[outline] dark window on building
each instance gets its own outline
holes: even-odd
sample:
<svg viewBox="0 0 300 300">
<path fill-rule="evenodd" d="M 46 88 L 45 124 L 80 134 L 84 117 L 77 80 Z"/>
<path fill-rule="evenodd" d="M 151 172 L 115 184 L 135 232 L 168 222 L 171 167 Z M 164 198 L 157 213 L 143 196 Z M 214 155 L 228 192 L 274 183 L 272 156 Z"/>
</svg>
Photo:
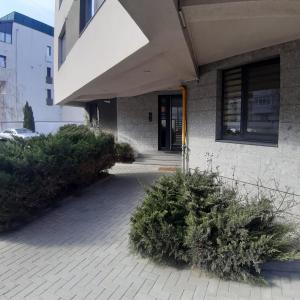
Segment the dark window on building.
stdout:
<svg viewBox="0 0 300 300">
<path fill-rule="evenodd" d="M 275 59 L 267 61 L 223 71 L 223 88 L 222 121 L 221 138 L 228 140 L 270 143 L 277 144 L 278 140 L 279 117 L 280 101 L 280 59 Z"/>
<path fill-rule="evenodd" d="M 0 21 L 0 42 L 8 43 L 12 43 L 12 24 L 11 22 L 7 22 L 1 23 Z"/>
<path fill-rule="evenodd" d="M 53 82 L 52 76 L 51 73 L 51 67 L 47 67 L 46 78 L 46 83 L 48 84 L 52 84 Z"/>
<path fill-rule="evenodd" d="M 51 77 L 51 68 L 49 67 L 47 67 L 47 77 Z"/>
<path fill-rule="evenodd" d="M 51 89 L 47 89 L 47 99 L 51 99 L 52 98 L 52 94 Z"/>
<path fill-rule="evenodd" d="M 64 25 L 60 35 L 59 38 L 59 57 L 58 55 L 59 61 L 59 65 L 63 64 L 66 58 L 66 36 L 65 25 Z"/>
<path fill-rule="evenodd" d="M 97 11 L 102 5 L 105 1 L 106 0 L 80 0 L 80 32 L 84 29 L 87 24 L 91 19 Z"/>
<path fill-rule="evenodd" d="M 53 105 L 52 93 L 51 89 L 47 89 L 47 93 L 46 104 L 50 106 Z"/>
<path fill-rule="evenodd" d="M 59 9 L 61 5 L 62 4 L 63 0 L 59 0 Z"/>
<path fill-rule="evenodd" d="M 0 55 L 0 68 L 6 68 L 6 56 Z"/>
<path fill-rule="evenodd" d="M 47 56 L 48 58 L 52 56 L 52 50 L 51 46 L 47 46 Z"/>
</svg>

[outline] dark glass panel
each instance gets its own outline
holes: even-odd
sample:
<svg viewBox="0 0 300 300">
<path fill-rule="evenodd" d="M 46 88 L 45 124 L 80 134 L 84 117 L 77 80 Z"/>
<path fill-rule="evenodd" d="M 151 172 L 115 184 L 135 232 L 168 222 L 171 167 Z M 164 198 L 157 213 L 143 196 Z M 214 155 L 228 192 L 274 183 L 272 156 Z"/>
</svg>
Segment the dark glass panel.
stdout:
<svg viewBox="0 0 300 300">
<path fill-rule="evenodd" d="M 241 68 L 237 68 L 232 70 L 224 71 L 223 78 L 223 134 L 227 136 L 232 136 L 239 135 L 241 131 L 241 106 L 242 84 L 242 72 Z"/>
<path fill-rule="evenodd" d="M 182 102 L 181 97 L 175 98 L 175 96 L 172 100 L 171 114 L 172 118 L 171 123 L 172 129 L 171 127 L 172 133 L 172 146 L 175 148 L 180 148 L 180 147 L 182 143 Z"/>
<path fill-rule="evenodd" d="M 280 95 L 280 71 L 279 63 L 275 61 L 275 62 L 266 65 L 258 66 L 250 66 L 247 70 L 247 97 L 248 101 L 247 118 L 247 133 L 255 133 L 260 135 L 269 136 L 270 138 L 278 136 L 279 117 Z"/>
</svg>

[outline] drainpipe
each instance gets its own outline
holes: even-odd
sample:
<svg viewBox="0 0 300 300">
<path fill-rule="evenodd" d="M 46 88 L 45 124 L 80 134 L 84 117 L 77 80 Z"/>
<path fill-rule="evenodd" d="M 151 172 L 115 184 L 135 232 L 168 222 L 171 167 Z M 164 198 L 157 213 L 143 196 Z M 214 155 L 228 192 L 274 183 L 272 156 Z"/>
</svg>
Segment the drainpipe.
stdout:
<svg viewBox="0 0 300 300">
<path fill-rule="evenodd" d="M 187 145 L 186 141 L 187 141 L 186 135 L 187 131 L 187 90 L 186 86 L 181 86 L 182 100 L 182 170 L 185 174 L 186 173 L 188 168 L 187 163 Z"/>
</svg>

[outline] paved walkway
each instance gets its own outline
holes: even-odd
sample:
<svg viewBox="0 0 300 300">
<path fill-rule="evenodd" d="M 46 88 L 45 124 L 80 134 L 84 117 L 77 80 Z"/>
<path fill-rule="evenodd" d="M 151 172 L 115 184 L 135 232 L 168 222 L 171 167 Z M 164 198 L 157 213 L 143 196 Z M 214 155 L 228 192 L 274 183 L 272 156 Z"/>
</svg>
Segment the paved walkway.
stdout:
<svg viewBox="0 0 300 300">
<path fill-rule="evenodd" d="M 300 266 L 294 263 L 281 266 L 269 266 L 267 276 L 272 284 L 269 288 L 254 287 L 244 284 L 223 281 L 213 278 L 209 278 L 195 270 L 184 269 L 178 270 L 174 268 L 158 266 L 144 259 L 139 258 L 129 253 L 128 246 L 128 226 L 131 212 L 143 195 L 143 185 L 148 184 L 157 176 L 155 167 L 146 169 L 142 166 L 122 167 L 113 169 L 114 176 L 94 185 L 59 208 L 47 214 L 21 230 L 0 237 L 0 299 L 143 299 L 170 299 L 241 300 L 245 299 L 260 300 L 300 300 Z"/>
</svg>

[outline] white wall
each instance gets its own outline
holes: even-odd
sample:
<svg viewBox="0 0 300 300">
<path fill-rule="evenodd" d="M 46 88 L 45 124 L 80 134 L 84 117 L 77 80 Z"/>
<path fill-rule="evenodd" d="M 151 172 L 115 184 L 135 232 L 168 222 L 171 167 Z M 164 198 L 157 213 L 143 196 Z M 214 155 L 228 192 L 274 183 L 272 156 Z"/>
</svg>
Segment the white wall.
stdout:
<svg viewBox="0 0 300 300">
<path fill-rule="evenodd" d="M 66 59 L 62 65 L 58 66 L 58 56 L 55 60 L 55 87 L 56 103 L 60 102 L 78 90 L 128 57 L 147 44 L 149 41 L 128 13 L 119 2 L 118 0 L 105 1 L 101 8 L 91 20 L 89 25 L 82 32 L 80 38 L 71 49 L 67 49 L 67 55 Z M 58 39 L 65 22 L 67 29 L 73 29 L 75 32 L 66 31 L 66 44 L 69 45 L 68 41 L 71 35 L 78 36 L 78 20 L 72 24 L 68 24 L 69 21 L 74 19 L 65 15 L 71 8 L 72 1 L 66 1 L 57 12 L 55 26 L 55 52 L 57 57 L 58 55 Z M 79 16 L 79 5 L 77 5 L 78 12 L 75 14 Z M 95 100 L 96 98 L 91 97 L 91 100 Z"/>
<path fill-rule="evenodd" d="M 22 127 L 23 119 L 23 107 L 26 101 L 32 106 L 36 125 L 36 131 L 47 134 L 56 130 L 66 123 L 80 123 L 84 122 L 85 109 L 69 107 L 51 106 L 46 105 L 47 89 L 52 89 L 52 98 L 54 97 L 53 84 L 46 84 L 46 75 L 47 67 L 51 68 L 53 78 L 53 37 L 51 36 L 16 23 L 13 24 L 13 44 L 7 44 L 0 42 L 0 54 L 7 55 L 7 69 L 1 69 L 0 76 L 0 80 L 7 80 L 6 95 L 0 96 L 0 103 L 4 101 L 4 112 L 5 118 L 3 118 L 5 123 L 0 124 L 0 129 L 12 127 Z M 47 58 L 47 45 L 51 46 L 52 50 L 52 57 Z"/>
<path fill-rule="evenodd" d="M 15 63 L 15 59 L 13 45 L 1 42 L 0 43 L 0 55 L 6 56 L 6 68 L 0 68 L 0 81 L 5 82 L 5 86 L 0 92 L 0 130 L 6 126 L 13 126 L 17 125 L 13 123 L 8 124 L 4 122 L 11 121 L 18 121 L 18 104 L 16 101 L 16 90 Z"/>
</svg>

